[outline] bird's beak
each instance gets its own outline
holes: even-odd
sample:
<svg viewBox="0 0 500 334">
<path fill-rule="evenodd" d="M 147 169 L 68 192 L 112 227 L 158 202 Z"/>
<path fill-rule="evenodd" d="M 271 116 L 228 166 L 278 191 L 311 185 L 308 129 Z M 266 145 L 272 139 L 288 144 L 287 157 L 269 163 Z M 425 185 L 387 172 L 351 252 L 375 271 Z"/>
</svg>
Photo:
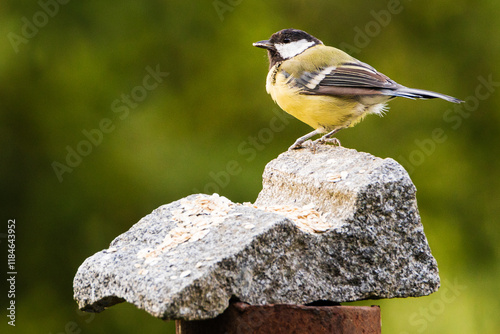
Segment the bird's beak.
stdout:
<svg viewBox="0 0 500 334">
<path fill-rule="evenodd" d="M 268 40 L 264 40 L 262 41 L 261 41 L 253 43 L 253 46 L 269 50 L 276 50 L 273 43 L 272 43 Z"/>
</svg>

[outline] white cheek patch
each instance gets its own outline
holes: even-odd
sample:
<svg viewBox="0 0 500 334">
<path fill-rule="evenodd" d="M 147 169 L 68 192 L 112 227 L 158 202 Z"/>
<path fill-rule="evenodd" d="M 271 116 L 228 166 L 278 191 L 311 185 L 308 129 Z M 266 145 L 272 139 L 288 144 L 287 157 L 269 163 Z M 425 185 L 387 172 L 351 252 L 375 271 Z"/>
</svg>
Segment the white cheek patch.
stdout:
<svg viewBox="0 0 500 334">
<path fill-rule="evenodd" d="M 312 42 L 314 41 L 308 41 L 304 39 L 303 39 L 289 43 L 275 44 L 275 47 L 278 52 L 283 59 L 288 59 L 293 57 L 301 53 L 316 43 Z"/>
</svg>

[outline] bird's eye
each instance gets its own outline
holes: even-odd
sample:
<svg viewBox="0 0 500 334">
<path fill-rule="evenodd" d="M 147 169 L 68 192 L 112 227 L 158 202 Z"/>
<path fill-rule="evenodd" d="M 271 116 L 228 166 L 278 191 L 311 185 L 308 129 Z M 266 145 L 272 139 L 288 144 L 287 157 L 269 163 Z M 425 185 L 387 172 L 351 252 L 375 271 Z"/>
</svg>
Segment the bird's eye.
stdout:
<svg viewBox="0 0 500 334">
<path fill-rule="evenodd" d="M 289 43 L 292 41 L 288 38 L 286 38 L 282 41 L 285 43 Z"/>
</svg>

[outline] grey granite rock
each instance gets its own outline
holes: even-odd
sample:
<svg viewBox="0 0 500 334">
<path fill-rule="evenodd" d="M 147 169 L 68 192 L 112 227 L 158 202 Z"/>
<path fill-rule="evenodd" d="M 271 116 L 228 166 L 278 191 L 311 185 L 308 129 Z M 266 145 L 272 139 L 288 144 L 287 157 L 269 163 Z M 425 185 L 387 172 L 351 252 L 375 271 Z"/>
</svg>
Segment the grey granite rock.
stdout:
<svg viewBox="0 0 500 334">
<path fill-rule="evenodd" d="M 80 266 L 74 280 L 74 296 L 83 311 L 99 312 L 112 305 L 127 301 L 159 318 L 192 320 L 212 318 L 223 312 L 232 297 L 251 304 L 305 304 L 320 300 L 340 302 L 369 299 L 424 296 L 436 291 L 439 286 L 438 268 L 429 248 L 419 217 L 415 195 L 416 190 L 405 170 L 393 159 L 382 159 L 352 150 L 324 145 L 313 150 L 303 149 L 284 153 L 267 165 L 264 173 L 263 188 L 255 204 L 237 204 L 217 195 L 193 195 L 158 208 L 112 242 L 109 248 L 92 255 Z"/>
</svg>

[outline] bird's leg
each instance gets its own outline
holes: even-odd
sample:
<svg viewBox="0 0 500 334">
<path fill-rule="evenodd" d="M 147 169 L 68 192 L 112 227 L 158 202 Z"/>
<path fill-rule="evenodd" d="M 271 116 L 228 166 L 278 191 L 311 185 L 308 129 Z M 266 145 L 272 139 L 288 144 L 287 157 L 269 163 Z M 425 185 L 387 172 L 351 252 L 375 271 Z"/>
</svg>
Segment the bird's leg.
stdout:
<svg viewBox="0 0 500 334">
<path fill-rule="evenodd" d="M 301 148 L 303 143 L 307 140 L 316 135 L 322 133 L 317 129 L 297 139 L 295 142 L 292 146 L 290 146 L 288 150 L 291 150 Z"/>
<path fill-rule="evenodd" d="M 329 138 L 332 136 L 336 133 L 342 129 L 343 128 L 338 128 L 331 131 L 315 141 L 314 143 L 318 142 L 319 143 L 330 143 L 337 146 L 341 147 L 341 145 L 340 141 L 336 138 Z"/>
</svg>

